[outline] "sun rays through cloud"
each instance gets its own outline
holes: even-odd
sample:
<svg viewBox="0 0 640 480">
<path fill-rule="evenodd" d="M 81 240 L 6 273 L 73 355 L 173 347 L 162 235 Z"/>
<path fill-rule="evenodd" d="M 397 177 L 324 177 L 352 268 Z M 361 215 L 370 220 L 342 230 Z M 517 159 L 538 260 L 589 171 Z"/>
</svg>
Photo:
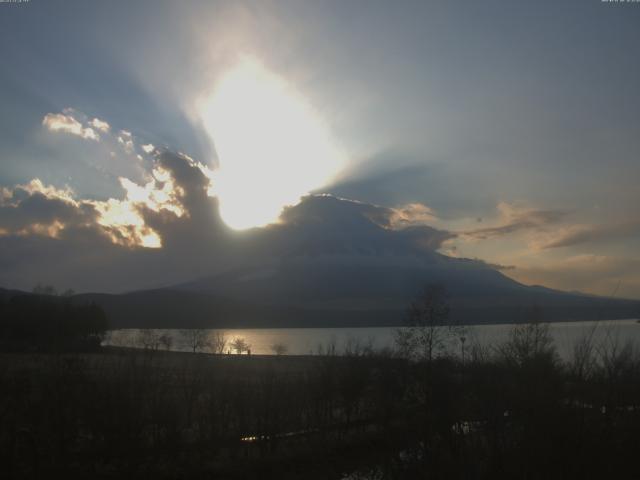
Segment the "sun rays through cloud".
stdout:
<svg viewBox="0 0 640 480">
<path fill-rule="evenodd" d="M 283 207 L 297 203 L 302 196 L 328 183 L 344 166 L 345 156 L 331 135 L 328 127 L 319 114 L 306 99 L 282 78 L 270 72 L 255 60 L 246 58 L 222 76 L 211 93 L 198 102 L 198 110 L 204 125 L 215 146 L 219 161 L 215 190 L 219 199 L 222 219 L 232 228 L 239 229 L 265 225 L 277 221 Z"/>
</svg>

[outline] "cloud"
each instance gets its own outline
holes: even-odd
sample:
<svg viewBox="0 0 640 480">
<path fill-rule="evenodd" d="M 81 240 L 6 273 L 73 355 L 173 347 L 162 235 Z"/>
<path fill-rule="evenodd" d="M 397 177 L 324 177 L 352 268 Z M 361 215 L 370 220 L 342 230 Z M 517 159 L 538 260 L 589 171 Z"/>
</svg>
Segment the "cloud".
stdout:
<svg viewBox="0 0 640 480">
<path fill-rule="evenodd" d="M 97 130 L 101 131 L 105 133 L 109 132 L 110 128 L 110 125 L 105 121 L 101 120 L 97 118 L 93 118 L 89 123 L 90 126 Z"/>
<path fill-rule="evenodd" d="M 77 110 L 66 108 L 58 114 L 51 114 L 71 117 L 78 124 L 75 129 L 84 131 L 90 128 L 99 135 L 99 141 L 84 141 L 77 136 L 73 136 L 73 141 L 59 141 L 59 137 L 71 137 L 69 133 L 59 132 L 41 136 L 42 144 L 47 153 L 46 169 L 29 170 L 22 177 L 23 181 L 35 178 L 60 186 L 62 182 L 68 182 L 81 197 L 92 197 L 97 199 L 122 198 L 123 194 L 122 177 L 144 187 L 153 177 L 152 171 L 156 166 L 156 157 L 163 151 L 155 146 L 153 151 L 146 153 L 142 146 L 151 145 L 145 137 L 137 135 L 128 129 L 123 129 L 110 125 L 101 117 L 88 116 Z"/>
<path fill-rule="evenodd" d="M 444 262 L 448 258 L 441 253 L 458 234 L 425 224 L 432 218 L 437 218 L 431 209 L 421 203 L 389 208 L 327 195 L 307 195 L 297 204 L 284 210 L 278 223 L 241 232 L 230 230 L 220 219 L 217 197 L 212 196 L 215 174 L 207 167 L 185 155 L 164 151 L 157 154 L 145 182 L 135 182 L 126 178 L 120 178 L 123 196 L 101 200 L 81 199 L 69 188 L 57 188 L 36 180 L 23 185 L 0 189 L 0 285 L 27 288 L 41 281 L 79 290 L 118 291 L 172 285 L 239 267 L 313 256 L 357 259 L 366 262 Z M 536 265 L 482 263 L 488 268 L 505 271 L 516 280 L 563 289 L 599 293 L 611 291 L 621 282 L 621 295 L 634 296 L 640 289 L 637 279 L 638 260 L 594 255 L 575 255 L 555 262 L 540 260 Z M 500 209 L 504 224 L 496 226 L 527 230 L 554 224 L 563 214 L 553 211 L 514 208 L 504 204 Z"/>
<path fill-rule="evenodd" d="M 59 189 L 36 180 L 26 184 L 0 190 L 0 265 L 7 265 L 0 281 L 22 279 L 28 285 L 47 280 L 41 272 L 57 272 L 51 279 L 79 290 L 90 288 L 113 290 L 177 283 L 252 261 L 260 262 L 303 255 L 359 255 L 379 258 L 393 256 L 434 258 L 436 251 L 453 234 L 417 223 L 431 212 L 424 206 L 407 206 L 397 210 L 325 195 L 311 195 L 303 198 L 299 204 L 285 209 L 279 223 L 243 232 L 232 231 L 221 221 L 217 198 L 211 196 L 214 171 L 185 155 L 165 151 L 158 154 L 146 182 L 138 183 L 126 178 L 120 178 L 124 196 L 103 200 L 81 199 L 69 188 Z M 77 259 L 72 252 L 78 247 Z"/>
<path fill-rule="evenodd" d="M 77 200 L 70 189 L 57 189 L 52 186 L 46 186 L 38 179 L 34 179 L 29 184 L 16 186 L 12 189 L 3 188 L 2 202 L 0 204 L 0 236 L 17 236 L 36 235 L 54 238 L 61 238 L 63 232 L 71 228 L 80 227 L 97 231 L 114 242 L 131 247 L 141 246 L 148 247 L 160 247 L 157 234 L 144 225 L 143 219 L 138 212 L 136 201 L 128 198 L 124 200 L 110 199 L 105 201 Z"/>
<path fill-rule="evenodd" d="M 572 255 L 564 259 L 549 261 L 540 261 L 537 265 L 521 266 L 508 274 L 517 280 L 527 284 L 537 284 L 568 291 L 581 291 L 581 292 L 620 297 L 637 298 L 640 287 L 640 280 L 637 274 L 640 269 L 640 259 L 625 257 L 589 253 L 585 254 Z"/>
<path fill-rule="evenodd" d="M 388 150 L 379 152 L 343 171 L 333 184 L 316 193 L 330 193 L 340 197 L 354 198 L 371 203 L 386 205 L 397 205 L 410 204 L 418 202 L 426 205 L 438 212 L 441 218 L 457 218 L 470 215 L 474 217 L 485 214 L 487 210 L 495 207 L 500 195 L 493 184 L 494 179 L 483 172 L 470 173 L 469 168 L 462 168 L 459 164 L 424 157 L 424 153 L 417 155 L 399 150 Z"/>
<path fill-rule="evenodd" d="M 208 196 L 210 170 L 187 156 L 170 152 L 159 152 L 145 182 L 138 183 L 126 178 L 119 179 L 125 194 L 104 200 L 81 199 L 69 188 L 59 189 L 36 180 L 24 185 L 0 188 L 0 284 L 27 289 L 39 281 L 65 285 L 80 291 L 88 290 L 117 291 L 176 283 L 215 271 L 228 265 L 232 258 L 240 255 L 240 242 L 220 220 L 217 199 Z"/>
<path fill-rule="evenodd" d="M 121 130 L 117 138 L 118 143 L 122 146 L 126 153 L 133 154 L 134 150 L 134 145 L 131 132 L 125 130 Z"/>
<path fill-rule="evenodd" d="M 629 221 L 612 224 L 604 225 L 574 225 L 563 228 L 557 230 L 547 237 L 539 240 L 535 245 L 536 248 L 543 249 L 548 249 L 572 246 L 580 244 L 609 241 L 614 240 L 631 238 L 640 235 L 640 221 Z"/>
<path fill-rule="evenodd" d="M 460 235 L 464 238 L 475 240 L 486 240 L 513 234 L 524 231 L 537 231 L 544 230 L 550 225 L 558 223 L 566 216 L 566 212 L 559 210 L 546 210 L 523 208 L 504 202 L 500 202 L 497 207 L 501 218 L 500 223 L 496 226 L 469 230 L 461 232 Z"/>
<path fill-rule="evenodd" d="M 42 273 L 77 290 L 96 289 L 110 291 L 175 284 L 251 262 L 277 261 L 298 256 L 357 256 L 361 260 L 402 258 L 408 261 L 447 261 L 440 252 L 450 250 L 456 256 L 454 240 L 489 240 L 522 233 L 535 236 L 547 248 L 584 241 L 586 237 L 604 238 L 605 233 L 575 226 L 571 229 L 560 225 L 566 216 L 566 211 L 530 208 L 504 202 L 498 204 L 496 222 L 487 227 L 454 230 L 437 227 L 447 223 L 428 205 L 420 202 L 396 203 L 391 208 L 330 195 L 309 195 L 284 210 L 277 223 L 243 232 L 233 232 L 221 221 L 216 190 L 217 172 L 184 154 L 157 149 L 153 144 L 142 142 L 129 131 L 114 128 L 95 118 L 89 122 L 76 112 L 66 110 L 59 114 L 49 114 L 52 126 L 62 117 L 78 133 L 90 128 L 101 133 L 101 146 L 111 151 L 144 154 L 144 161 L 134 163 L 142 173 L 136 180 L 131 174 L 117 177 L 122 192 L 103 199 L 81 198 L 69 187 L 57 188 L 36 179 L 29 183 L 0 189 L 0 282 L 21 286 L 47 280 Z M 496 263 L 481 262 L 491 269 L 509 271 L 509 275 L 521 279 L 547 278 L 549 270 L 526 268 L 506 257 L 495 257 Z M 261 201 L 256 192 L 247 192 L 244 201 L 251 205 Z M 563 267 L 569 272 L 579 271 L 576 263 L 567 262 Z M 630 225 L 613 229 L 617 234 L 635 229 Z"/>
<path fill-rule="evenodd" d="M 48 130 L 55 132 L 62 132 L 78 136 L 84 139 L 99 141 L 100 138 L 93 128 L 89 127 L 83 127 L 82 123 L 79 121 L 69 112 L 68 114 L 62 113 L 57 114 L 47 113 L 44 117 L 42 123 Z"/>
<path fill-rule="evenodd" d="M 78 199 L 70 188 L 59 189 L 45 185 L 38 179 L 34 179 L 29 184 L 0 189 L 0 236 L 31 234 L 59 238 L 61 232 L 72 226 L 83 226 L 98 231 L 113 243 L 130 248 L 144 247 L 157 248 L 162 247 L 162 235 L 147 223 L 147 217 L 161 216 L 166 224 L 198 210 L 197 201 L 192 198 L 198 189 L 205 198 L 209 181 L 198 165 L 189 158 L 169 153 L 161 154 L 146 183 L 140 184 L 123 177 L 119 179 L 125 194 L 124 198 L 111 198 L 104 200 Z"/>
<path fill-rule="evenodd" d="M 438 219 L 434 211 L 429 207 L 421 203 L 411 203 L 398 207 L 389 209 L 390 213 L 388 223 L 391 228 L 400 228 L 419 225 L 424 225 L 436 222 Z"/>
<path fill-rule="evenodd" d="M 508 271 L 515 270 L 517 267 L 514 265 L 505 265 L 496 263 L 486 262 L 483 261 L 479 259 L 475 259 L 478 261 L 481 261 L 487 265 L 490 268 L 501 271 Z"/>
<path fill-rule="evenodd" d="M 151 154 L 155 149 L 155 147 L 153 144 L 149 143 L 150 144 L 143 144 L 141 147 L 143 151 L 147 154 Z"/>
<path fill-rule="evenodd" d="M 134 158 L 144 163 L 145 159 L 141 154 L 151 155 L 158 151 L 152 143 L 144 143 L 134 136 L 130 131 L 122 129 L 116 132 L 112 132 L 111 125 L 106 121 L 94 116 L 91 120 L 83 113 L 71 108 L 66 108 L 60 113 L 47 113 L 44 117 L 42 123 L 49 131 L 70 134 L 98 142 L 107 150 L 111 158 L 129 161 Z"/>
<path fill-rule="evenodd" d="M 305 254 L 313 253 L 370 254 L 430 255 L 443 245 L 445 241 L 454 237 L 452 233 L 425 225 L 418 225 L 397 220 L 400 214 L 397 209 L 388 208 L 327 195 L 310 195 L 303 198 L 299 204 L 285 209 L 280 219 L 280 223 L 269 227 L 271 231 L 282 235 L 281 244 L 286 245 L 290 252 Z M 419 213 L 424 214 L 424 209 L 418 208 Z"/>
<path fill-rule="evenodd" d="M 57 189 L 51 186 L 46 186 L 37 178 L 26 184 L 17 186 L 12 189 L 3 188 L 0 203 L 0 236 L 15 235 L 19 236 L 38 235 L 59 238 L 63 230 L 69 226 L 87 226 L 96 222 L 96 213 L 90 204 L 76 202 L 73 198 L 73 193 L 68 189 Z"/>
</svg>

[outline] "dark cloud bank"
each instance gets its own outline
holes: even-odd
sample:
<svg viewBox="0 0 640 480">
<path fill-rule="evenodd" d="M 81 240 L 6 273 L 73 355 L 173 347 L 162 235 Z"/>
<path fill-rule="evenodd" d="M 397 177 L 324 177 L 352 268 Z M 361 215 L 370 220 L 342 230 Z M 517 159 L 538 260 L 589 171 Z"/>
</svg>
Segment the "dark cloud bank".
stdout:
<svg viewBox="0 0 640 480">
<path fill-rule="evenodd" d="M 217 199 L 206 194 L 210 180 L 198 165 L 187 157 L 165 151 L 157 159 L 158 166 L 169 172 L 174 182 L 178 201 L 185 213 L 181 216 L 170 210 L 161 208 L 156 211 L 141 201 L 134 206 L 144 221 L 144 229 L 155 231 L 162 241 L 162 248 L 147 248 L 125 242 L 131 227 L 100 226 L 98 208 L 90 202 L 75 200 L 68 194 L 18 186 L 12 190 L 5 189 L 0 207 L 0 283 L 6 287 L 27 289 L 39 281 L 82 291 L 116 292 L 169 285 L 253 263 L 272 262 L 280 258 L 310 255 L 376 255 L 429 256 L 454 234 L 427 226 L 411 226 L 395 230 L 392 225 L 393 209 L 322 195 L 307 196 L 297 205 L 285 209 L 279 223 L 238 233 L 226 227 L 219 216 Z M 247 202 L 259 202 L 260 198 L 247 198 Z"/>
</svg>

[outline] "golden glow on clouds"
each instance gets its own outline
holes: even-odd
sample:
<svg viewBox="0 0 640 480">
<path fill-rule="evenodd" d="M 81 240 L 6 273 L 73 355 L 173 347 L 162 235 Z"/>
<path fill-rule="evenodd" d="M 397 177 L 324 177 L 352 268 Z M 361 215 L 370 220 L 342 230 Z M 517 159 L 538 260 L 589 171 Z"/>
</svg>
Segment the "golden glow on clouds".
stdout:
<svg viewBox="0 0 640 480">
<path fill-rule="evenodd" d="M 297 203 L 301 196 L 329 182 L 344 165 L 344 156 L 333 140 L 326 125 L 310 104 L 283 79 L 268 71 L 256 61 L 247 59 L 225 74 L 215 87 L 213 93 L 199 103 L 198 110 L 207 131 L 213 140 L 218 156 L 220 168 L 215 173 L 214 193 L 219 197 L 221 217 L 231 228 L 242 229 L 276 222 L 283 207 Z"/>
<path fill-rule="evenodd" d="M 49 198 L 53 198 L 67 202 L 77 206 L 77 203 L 74 199 L 72 190 L 68 187 L 61 189 L 51 186 L 44 185 L 40 179 L 36 178 L 31 180 L 28 184 L 20 185 L 16 187 L 29 193 L 29 194 L 40 193 Z M 4 189 L 6 193 L 3 193 L 3 196 L 11 196 L 9 189 Z"/>
<path fill-rule="evenodd" d="M 63 223 L 59 221 L 55 221 L 49 224 L 35 223 L 17 231 L 15 234 L 24 236 L 34 234 L 42 236 L 47 236 L 53 238 L 59 238 L 60 234 L 65 227 Z"/>
<path fill-rule="evenodd" d="M 174 184 L 173 179 L 168 171 L 158 167 L 153 170 L 153 176 L 155 177 L 143 186 L 137 184 L 126 178 L 120 178 L 120 183 L 127 193 L 126 198 L 130 203 L 140 203 L 144 204 L 153 211 L 158 212 L 163 209 L 173 212 L 176 216 L 181 217 L 184 213 L 184 211 L 178 197 L 184 194 L 181 189 Z"/>
<path fill-rule="evenodd" d="M 48 199 L 66 204 L 76 209 L 80 209 L 81 203 L 77 202 L 73 197 L 73 191 L 69 188 L 61 189 L 43 184 L 41 180 L 36 178 L 31 180 L 29 183 L 9 188 L 4 187 L 0 188 L 0 208 L 17 208 L 20 201 L 19 198 L 23 197 L 25 193 L 31 196 L 38 194 L 42 195 Z M 59 238 L 60 234 L 64 229 L 67 226 L 59 220 L 55 219 L 48 223 L 44 223 L 37 221 L 25 225 L 12 228 L 0 228 L 0 236 L 16 235 L 20 236 L 35 235 Z"/>
<path fill-rule="evenodd" d="M 141 213 L 141 209 L 145 208 L 155 212 L 167 211 L 179 218 L 186 214 L 179 197 L 185 193 L 175 183 L 170 173 L 157 166 L 153 171 L 153 178 L 144 185 L 139 185 L 125 178 L 119 179 L 127 194 L 124 199 L 111 198 L 105 201 L 87 200 L 76 200 L 71 188 L 59 189 L 44 184 L 37 178 L 24 185 L 18 185 L 12 189 L 4 187 L 0 189 L 0 208 L 18 208 L 23 194 L 14 195 L 18 191 L 25 192 L 29 195 L 40 194 L 51 200 L 60 201 L 72 208 L 76 213 L 75 226 L 81 224 L 87 227 L 93 227 L 95 222 L 113 243 L 129 247 L 137 247 L 158 248 L 162 246 L 161 238 L 153 229 L 147 226 Z M 35 235 L 58 238 L 67 225 L 59 219 L 54 219 L 49 223 L 33 223 L 13 229 L 0 228 L 0 236 L 15 235 Z M 95 211 L 97 215 L 86 217 L 87 209 Z"/>
<path fill-rule="evenodd" d="M 83 138 L 98 141 L 99 137 L 93 128 L 89 127 L 85 127 L 77 120 L 65 109 L 65 113 L 56 114 L 50 113 L 46 114 L 41 124 L 51 131 L 68 133 Z M 101 120 L 95 119 L 96 120 L 102 124 Z M 104 124 L 108 127 L 105 121 Z"/>
<path fill-rule="evenodd" d="M 109 132 L 110 128 L 110 125 L 105 121 L 101 120 L 97 118 L 93 118 L 89 123 L 92 127 L 105 133 Z"/>
<path fill-rule="evenodd" d="M 402 206 L 390 209 L 391 214 L 389 218 L 389 227 L 397 229 L 412 226 L 433 224 L 437 222 L 438 218 L 433 210 L 429 207 L 421 203 L 410 203 Z"/>
<path fill-rule="evenodd" d="M 32 180 L 29 184 L 16 186 L 29 194 L 38 192 L 50 199 L 59 199 L 79 210 L 84 207 L 92 208 L 97 214 L 95 221 L 113 243 L 129 247 L 139 247 L 158 248 L 162 246 L 161 238 L 153 229 L 146 225 L 141 211 L 145 208 L 154 212 L 167 211 L 179 218 L 186 213 L 179 198 L 185 194 L 175 183 L 170 173 L 161 167 L 154 167 L 148 181 L 140 185 L 123 176 L 118 179 L 126 194 L 124 199 L 111 198 L 105 201 L 87 200 L 76 201 L 70 189 L 60 190 L 50 186 L 46 186 L 38 179 Z M 131 132 L 123 129 L 111 134 L 111 126 L 105 121 L 95 117 L 90 122 L 85 115 L 67 107 L 60 113 L 47 113 L 41 122 L 49 131 L 71 134 L 86 139 L 119 145 L 126 154 L 133 156 L 138 148 L 148 155 L 156 152 L 155 146 L 150 143 L 137 146 Z M 63 223 L 57 221 L 49 225 L 33 224 L 19 231 L 0 230 L 0 235 L 36 233 L 35 234 L 57 238 L 65 227 Z M 5 204 L 13 198 L 12 189 L 0 189 L 0 199 Z M 199 168 L 211 179 L 211 171 L 197 163 Z M 135 158 L 142 161 L 143 157 L 138 153 Z M 98 130 L 104 134 L 102 138 L 96 133 Z M 115 157 L 115 152 L 111 151 L 111 157 Z"/>
<path fill-rule="evenodd" d="M 99 213 L 98 223 L 111 232 L 112 242 L 130 246 L 142 246 L 150 248 L 158 248 L 162 246 L 161 239 L 157 233 L 147 226 L 139 210 L 141 206 L 156 212 L 163 210 L 168 211 L 181 218 L 185 213 L 179 198 L 183 194 L 182 189 L 176 186 L 169 172 L 157 166 L 153 171 L 153 178 L 144 185 L 139 185 L 126 178 L 120 178 L 120 182 L 126 193 L 125 200 L 111 199 L 105 202 L 91 202 Z"/>
<path fill-rule="evenodd" d="M 159 248 L 163 245 L 158 234 L 150 228 L 146 226 L 142 216 L 137 209 L 136 204 L 128 200 L 110 199 L 104 202 L 93 202 L 95 209 L 99 212 L 98 224 L 104 227 L 113 242 L 114 243 L 130 247 L 139 246 L 150 248 Z"/>
</svg>

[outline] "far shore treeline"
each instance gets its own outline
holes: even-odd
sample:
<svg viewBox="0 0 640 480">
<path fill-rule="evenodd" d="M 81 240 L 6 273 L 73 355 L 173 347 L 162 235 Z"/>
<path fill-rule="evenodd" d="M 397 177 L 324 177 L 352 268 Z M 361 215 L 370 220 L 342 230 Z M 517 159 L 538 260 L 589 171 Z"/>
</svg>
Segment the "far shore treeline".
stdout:
<svg viewBox="0 0 640 480">
<path fill-rule="evenodd" d="M 393 307 L 378 307 L 348 308 L 343 305 L 329 308 L 292 304 L 260 303 L 249 299 L 226 297 L 211 293 L 196 292 L 167 288 L 118 294 L 65 292 L 56 296 L 53 287 L 37 286 L 36 293 L 68 299 L 72 305 L 83 306 L 94 304 L 103 310 L 111 329 L 132 328 L 148 329 L 239 328 L 330 328 L 353 327 L 397 327 L 402 325 L 406 316 L 406 308 L 414 295 L 398 298 Z M 636 300 L 579 295 L 528 286 L 522 294 L 505 298 L 461 297 L 450 290 L 450 285 L 445 284 L 449 290 L 450 318 L 459 324 L 506 324 L 526 322 L 531 307 L 536 305 L 541 322 L 569 321 L 593 321 L 636 318 L 640 315 L 640 301 Z M 12 297 L 32 294 L 0 288 L 0 299 L 6 302 Z"/>
<path fill-rule="evenodd" d="M 52 352 L 56 351 L 73 352 L 88 352 L 98 350 L 109 327 L 108 320 L 102 308 L 91 302 L 76 304 L 72 302 L 69 295 L 55 296 L 53 291 L 46 291 L 46 294 L 37 293 L 0 297 L 0 352 Z"/>
</svg>

